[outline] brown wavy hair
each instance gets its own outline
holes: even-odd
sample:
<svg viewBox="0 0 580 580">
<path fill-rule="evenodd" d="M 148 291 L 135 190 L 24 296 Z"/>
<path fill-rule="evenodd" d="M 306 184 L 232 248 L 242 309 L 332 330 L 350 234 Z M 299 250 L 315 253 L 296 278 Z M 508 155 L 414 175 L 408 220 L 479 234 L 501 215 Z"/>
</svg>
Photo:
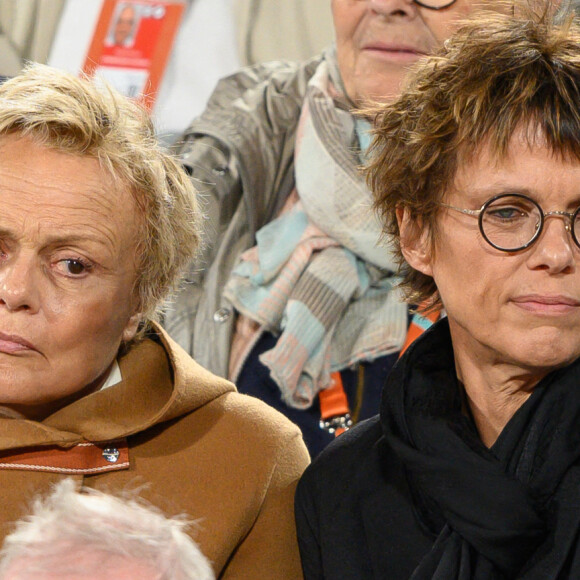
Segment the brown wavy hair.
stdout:
<svg viewBox="0 0 580 580">
<path fill-rule="evenodd" d="M 410 303 L 440 306 L 440 299 L 433 279 L 407 265 L 401 252 L 400 235 L 396 217 L 396 208 L 405 208 L 409 213 L 415 236 L 428 231 L 432 252 L 437 234 L 438 205 L 453 182 L 459 164 L 467 161 L 485 144 L 499 160 L 506 155 L 510 139 L 516 130 L 523 127 L 531 146 L 539 139 L 556 155 L 580 161 L 580 25 L 570 17 L 558 24 L 552 15 L 530 11 L 520 16 L 485 13 L 464 24 L 436 55 L 425 60 L 414 70 L 401 97 L 389 106 L 378 106 L 370 112 L 375 124 L 375 138 L 370 151 L 367 178 L 375 197 L 375 208 L 383 220 L 385 237 L 394 247 L 402 277 L 401 287 Z"/>
</svg>

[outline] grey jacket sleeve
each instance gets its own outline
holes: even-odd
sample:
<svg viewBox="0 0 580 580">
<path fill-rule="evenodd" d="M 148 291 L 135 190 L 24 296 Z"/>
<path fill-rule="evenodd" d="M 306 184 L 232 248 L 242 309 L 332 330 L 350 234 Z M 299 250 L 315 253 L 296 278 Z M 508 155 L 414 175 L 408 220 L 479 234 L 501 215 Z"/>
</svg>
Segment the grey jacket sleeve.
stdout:
<svg viewBox="0 0 580 580">
<path fill-rule="evenodd" d="M 206 272 L 214 260 L 220 243 L 239 205 L 242 195 L 242 187 L 235 159 L 223 143 L 211 136 L 190 134 L 185 137 L 181 143 L 176 144 L 178 155 L 183 165 L 194 181 L 198 194 L 198 202 L 204 217 L 203 221 L 202 244 L 195 260 L 188 266 L 178 294 L 167 306 L 164 318 L 164 325 L 169 334 L 186 350 L 194 356 L 194 339 L 195 319 L 204 288 Z"/>
<path fill-rule="evenodd" d="M 275 216 L 294 186 L 293 165 L 294 139 L 307 83 L 320 59 L 315 59 L 306 63 L 271 63 L 249 67 L 219 82 L 202 116 L 194 121 L 175 146 L 175 150 L 194 180 L 205 216 L 203 246 L 198 258 L 189 268 L 182 290 L 167 310 L 164 325 L 172 337 L 203 365 L 222 377 L 226 374 L 233 321 L 231 308 L 222 298 L 223 288 L 240 253 L 254 245 L 256 231 Z M 203 335 L 203 341 L 195 339 Z"/>
</svg>

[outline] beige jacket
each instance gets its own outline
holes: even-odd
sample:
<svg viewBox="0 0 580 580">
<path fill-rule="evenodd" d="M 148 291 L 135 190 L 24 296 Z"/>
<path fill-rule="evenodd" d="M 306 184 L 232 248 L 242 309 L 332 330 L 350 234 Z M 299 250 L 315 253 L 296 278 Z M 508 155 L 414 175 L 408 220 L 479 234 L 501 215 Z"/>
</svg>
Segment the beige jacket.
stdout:
<svg viewBox="0 0 580 580">
<path fill-rule="evenodd" d="M 71 476 L 81 484 L 106 491 L 137 489 L 142 496 L 169 515 L 184 513 L 198 521 L 193 536 L 213 565 L 217 576 L 226 579 L 288 579 L 301 578 L 293 515 L 293 500 L 295 484 L 309 461 L 299 430 L 284 417 L 257 400 L 237 393 L 233 385 L 201 368 L 159 329 L 159 335 L 145 340 L 119 360 L 123 380 L 119 384 L 88 396 L 58 411 L 41 422 L 0 418 L 0 541 L 10 530 L 12 522 L 24 515 L 33 497 L 64 477 Z"/>
</svg>

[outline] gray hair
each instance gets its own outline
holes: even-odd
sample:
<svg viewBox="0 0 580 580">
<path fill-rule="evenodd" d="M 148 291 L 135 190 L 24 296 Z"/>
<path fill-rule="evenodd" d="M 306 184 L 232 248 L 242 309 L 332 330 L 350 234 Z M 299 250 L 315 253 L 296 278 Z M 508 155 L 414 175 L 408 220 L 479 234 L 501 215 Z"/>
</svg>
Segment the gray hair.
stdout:
<svg viewBox="0 0 580 580">
<path fill-rule="evenodd" d="M 76 155 L 95 158 L 120 186 L 130 188 L 142 225 L 137 244 L 137 279 L 135 283 L 136 307 L 145 320 L 158 318 L 161 306 L 177 285 L 182 272 L 197 252 L 200 242 L 200 214 L 192 181 L 176 159 L 160 145 L 148 113 L 138 104 L 122 96 L 110 87 L 98 86 L 89 79 L 83 78 L 43 65 L 33 64 L 24 69 L 22 73 L 0 85 L 0 135 L 22 135 L 47 148 Z"/>
<path fill-rule="evenodd" d="M 208 562 L 192 539 L 183 531 L 189 524 L 182 518 L 167 518 L 156 509 L 135 498 L 127 499 L 106 494 L 92 489 L 76 491 L 73 479 L 65 479 L 56 485 L 49 496 L 35 500 L 31 514 L 18 522 L 14 531 L 6 537 L 0 556 L 0 580 L 40 580 L 47 574 L 51 577 L 64 577 L 72 574 L 76 578 L 91 578 L 98 572 L 106 571 L 109 563 L 114 571 L 115 563 L 145 566 L 155 580 L 213 580 L 215 576 Z"/>
</svg>

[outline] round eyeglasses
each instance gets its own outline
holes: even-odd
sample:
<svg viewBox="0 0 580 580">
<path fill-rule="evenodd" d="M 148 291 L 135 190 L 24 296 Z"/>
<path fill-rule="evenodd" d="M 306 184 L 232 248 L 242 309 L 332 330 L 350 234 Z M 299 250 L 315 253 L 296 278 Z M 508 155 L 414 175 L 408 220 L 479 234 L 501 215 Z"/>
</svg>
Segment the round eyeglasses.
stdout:
<svg viewBox="0 0 580 580">
<path fill-rule="evenodd" d="M 448 7 L 454 4 L 457 0 L 413 0 L 415 4 L 433 10 L 440 10 Z"/>
<path fill-rule="evenodd" d="M 514 252 L 525 249 L 534 243 L 539 237 L 542 231 L 545 219 L 551 216 L 563 217 L 570 222 L 566 224 L 566 229 L 570 232 L 576 245 L 580 247 L 578 236 L 580 232 L 580 207 L 572 213 L 563 211 L 556 211 L 544 212 L 537 202 L 523 194 L 500 194 L 488 200 L 477 210 L 466 209 L 439 202 L 440 206 L 469 215 L 478 217 L 479 228 L 483 237 L 490 245 L 499 250 L 507 252 Z"/>
</svg>

